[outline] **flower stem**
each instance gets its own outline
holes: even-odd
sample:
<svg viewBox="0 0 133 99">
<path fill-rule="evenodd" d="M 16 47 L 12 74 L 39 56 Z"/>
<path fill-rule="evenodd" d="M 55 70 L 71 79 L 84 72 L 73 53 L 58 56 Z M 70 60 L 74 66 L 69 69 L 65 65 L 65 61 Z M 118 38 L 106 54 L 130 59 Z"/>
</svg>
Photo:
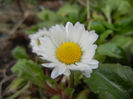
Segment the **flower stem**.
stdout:
<svg viewBox="0 0 133 99">
<path fill-rule="evenodd" d="M 70 76 L 69 87 L 72 88 L 74 87 L 74 72 L 72 71 Z"/>
</svg>

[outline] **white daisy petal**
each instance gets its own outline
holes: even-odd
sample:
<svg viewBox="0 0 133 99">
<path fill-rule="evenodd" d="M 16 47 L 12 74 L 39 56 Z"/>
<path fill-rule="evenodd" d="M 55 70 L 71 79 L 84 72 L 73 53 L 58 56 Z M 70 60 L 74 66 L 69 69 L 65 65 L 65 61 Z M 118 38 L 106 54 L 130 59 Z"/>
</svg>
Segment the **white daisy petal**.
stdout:
<svg viewBox="0 0 133 99">
<path fill-rule="evenodd" d="M 49 68 L 53 68 L 57 65 L 54 63 L 44 63 L 46 64 L 42 64 L 42 66 Z"/>
<path fill-rule="evenodd" d="M 90 77 L 90 75 L 92 72 L 92 70 L 90 66 L 86 64 L 80 63 L 76 64 L 83 68 L 80 69 L 80 70 L 83 74 L 84 75 L 87 77 Z"/>
<path fill-rule="evenodd" d="M 64 73 L 66 69 L 67 68 L 63 65 L 59 65 L 61 66 L 56 66 L 53 70 L 51 74 L 51 77 L 54 78 L 55 78 L 60 75 Z"/>
<path fill-rule="evenodd" d="M 94 43 L 97 39 L 98 37 L 98 36 L 95 32 L 94 30 L 89 32 L 89 36 L 90 44 Z"/>
<path fill-rule="evenodd" d="M 90 61 L 89 60 L 89 64 L 94 65 L 99 63 L 97 60 L 93 59 Z"/>
<path fill-rule="evenodd" d="M 89 44 L 90 45 L 92 44 L 97 40 L 98 36 L 95 32 L 96 31 L 90 31 L 92 32 L 85 31 L 81 37 L 81 38 L 79 42 L 79 43 L 81 46 L 83 50 L 87 48 Z"/>
<path fill-rule="evenodd" d="M 55 79 L 57 77 L 60 75 L 58 71 L 58 68 L 54 68 L 51 74 L 51 78 Z"/>
<path fill-rule="evenodd" d="M 67 36 L 68 36 L 70 32 L 71 34 L 71 32 L 73 28 L 73 24 L 69 22 L 67 22 L 65 28 L 66 28 Z"/>
<path fill-rule="evenodd" d="M 63 74 L 65 72 L 66 68 L 66 66 L 62 65 L 58 66 L 59 68 L 58 67 L 59 71 L 59 74 Z"/>
<path fill-rule="evenodd" d="M 78 71 L 80 67 L 74 64 L 71 65 L 67 67 L 67 68 L 74 71 Z"/>
<path fill-rule="evenodd" d="M 39 38 L 41 37 L 48 36 L 49 36 L 49 34 L 46 28 L 42 28 L 44 29 L 40 29 L 36 34 L 33 34 L 29 35 L 30 40 L 31 40 L 30 44 L 32 47 L 32 51 L 39 55 L 41 54 L 39 53 L 41 49 L 39 48 L 40 44 Z"/>
<path fill-rule="evenodd" d="M 99 62 L 98 61 L 93 59 L 93 60 L 88 61 L 88 63 L 87 64 L 93 69 L 99 68 L 98 67 Z"/>
<path fill-rule="evenodd" d="M 67 68 L 63 74 L 66 76 L 69 76 L 70 74 L 70 70 L 68 69 Z"/>
<path fill-rule="evenodd" d="M 81 68 L 80 69 L 80 71 L 84 71 L 85 70 L 90 69 L 90 68 L 87 64 L 81 63 L 76 63 L 77 67 Z"/>
<path fill-rule="evenodd" d="M 84 25 L 79 23 L 78 21 L 74 26 L 72 33 L 72 41 L 77 43 L 80 39 L 82 35 L 82 34 L 85 30 Z"/>
<path fill-rule="evenodd" d="M 86 64 L 82 63 L 78 63 L 75 65 L 70 66 L 72 67 L 68 67 L 72 70 L 74 70 L 82 72 L 84 76 L 85 75 L 86 77 L 90 77 L 90 75 L 92 72 L 92 70 L 90 66 Z M 77 66 L 76 67 L 76 65 L 77 65 Z"/>
<path fill-rule="evenodd" d="M 52 26 L 54 27 L 50 28 L 51 36 L 51 40 L 53 40 L 53 41 L 57 46 L 66 41 L 66 33 L 67 35 L 65 27 L 62 25 L 55 25 L 57 26 Z"/>
<path fill-rule="evenodd" d="M 51 56 L 55 55 L 55 52 L 56 48 L 49 37 L 44 37 L 39 39 L 41 44 L 40 47 L 41 50 L 42 48 L 42 52 L 43 52 L 48 55 L 52 55 Z M 45 43 L 44 44 L 44 42 L 45 42 Z"/>
<path fill-rule="evenodd" d="M 93 45 L 89 46 L 88 48 L 85 48 L 87 49 L 83 51 L 83 53 L 82 60 L 87 59 L 92 59 L 94 57 L 96 48 L 97 48 L 97 45 Z"/>
<path fill-rule="evenodd" d="M 87 72 L 82 72 L 84 76 L 87 76 L 85 77 L 90 78 L 90 76 L 92 72 L 93 71 L 89 72 L 91 71 Z"/>
</svg>

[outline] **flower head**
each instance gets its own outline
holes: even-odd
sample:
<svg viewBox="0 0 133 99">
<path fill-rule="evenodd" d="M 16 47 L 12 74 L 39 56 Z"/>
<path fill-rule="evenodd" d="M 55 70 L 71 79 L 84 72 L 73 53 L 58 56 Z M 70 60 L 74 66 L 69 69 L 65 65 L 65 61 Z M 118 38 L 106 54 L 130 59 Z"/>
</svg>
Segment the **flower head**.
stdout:
<svg viewBox="0 0 133 99">
<path fill-rule="evenodd" d="M 38 47 L 40 46 L 40 42 L 39 38 L 41 37 L 48 36 L 48 30 L 47 32 L 46 28 L 42 28 L 44 29 L 40 29 L 37 33 L 33 34 L 32 33 L 29 37 L 31 40 L 30 44 L 32 47 L 32 51 L 37 54 L 40 55 L 39 52 L 42 50 Z"/>
<path fill-rule="evenodd" d="M 41 36 L 37 37 L 35 46 L 34 43 L 31 44 L 33 48 L 33 52 L 34 52 L 41 56 L 42 59 L 49 61 L 49 63 L 47 63 L 41 64 L 45 67 L 50 68 L 54 68 L 51 74 L 51 77 L 54 78 L 58 77 L 58 76 L 63 74 L 67 76 L 70 75 L 70 70 L 74 70 L 82 72 L 86 77 L 90 77 L 90 75 L 92 72 L 92 70 L 98 68 L 98 61 L 93 58 L 95 54 L 95 51 L 97 47 L 97 45 L 92 43 L 94 43 L 97 40 L 98 36 L 95 32 L 96 31 L 91 31 L 89 32 L 85 30 L 84 25 L 83 25 L 78 22 L 74 25 L 72 23 L 68 22 L 67 23 L 65 27 L 62 25 L 57 25 L 50 28 L 49 31 L 44 30 L 44 32 L 49 33 L 49 36 Z M 36 38 L 31 37 L 31 42 Z M 37 51 L 34 51 L 34 49 L 37 49 Z M 38 39 L 39 41 L 39 42 L 37 41 Z M 36 35 L 35 33 L 34 35 Z M 37 48 L 36 46 L 37 44 Z"/>
</svg>

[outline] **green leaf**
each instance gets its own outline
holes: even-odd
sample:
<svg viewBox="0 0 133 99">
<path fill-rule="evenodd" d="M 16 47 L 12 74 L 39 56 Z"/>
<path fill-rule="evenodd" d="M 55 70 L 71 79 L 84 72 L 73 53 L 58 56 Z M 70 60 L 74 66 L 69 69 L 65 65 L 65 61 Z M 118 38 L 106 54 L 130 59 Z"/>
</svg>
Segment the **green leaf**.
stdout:
<svg viewBox="0 0 133 99">
<path fill-rule="evenodd" d="M 90 26 L 91 29 L 96 31 L 96 33 L 102 33 L 106 30 L 105 29 L 102 23 L 101 23 L 97 21 L 93 21 L 91 24 L 91 28 Z"/>
<path fill-rule="evenodd" d="M 45 78 L 42 68 L 42 66 L 38 65 L 32 61 L 31 60 L 21 59 L 19 60 L 18 61 L 11 69 L 16 75 L 22 78 L 32 82 L 33 83 L 41 87 L 43 87 L 43 85 L 45 82 Z"/>
<path fill-rule="evenodd" d="M 102 11 L 106 17 L 108 21 L 108 23 L 112 24 L 110 23 L 112 23 L 111 14 L 112 10 L 111 6 L 107 5 L 105 5 L 102 9 Z M 108 1 L 108 3 L 109 3 L 109 2 Z"/>
<path fill-rule="evenodd" d="M 133 6 L 133 0 L 127 0 L 130 4 L 131 5 Z"/>
<path fill-rule="evenodd" d="M 32 34 L 37 32 L 39 28 L 37 26 L 33 26 L 29 28 L 24 31 L 26 34 Z"/>
<path fill-rule="evenodd" d="M 51 98 L 52 99 L 60 99 L 62 98 L 58 95 L 56 95 Z"/>
<path fill-rule="evenodd" d="M 56 13 L 52 11 L 45 9 L 42 10 L 42 11 L 38 13 L 38 17 L 42 20 L 46 21 L 47 20 L 54 20 L 52 21 L 59 19 Z"/>
<path fill-rule="evenodd" d="M 119 64 L 100 64 L 99 68 L 93 72 L 90 78 L 85 78 L 84 81 L 88 84 L 89 84 L 91 90 L 99 95 L 100 99 L 132 99 L 133 95 L 133 70 L 130 68 L 126 66 L 123 66 Z"/>
<path fill-rule="evenodd" d="M 100 21 L 104 26 L 106 28 L 110 30 L 114 30 L 115 29 L 114 25 L 109 23 L 105 21 Z"/>
<path fill-rule="evenodd" d="M 21 78 L 16 78 L 18 79 L 14 79 L 12 83 L 10 84 L 9 91 L 13 91 L 19 89 L 20 88 L 27 83 L 27 81 Z"/>
<path fill-rule="evenodd" d="M 74 24 L 78 21 L 79 21 L 79 18 L 77 13 L 72 13 L 68 14 L 65 18 L 67 23 L 67 21 L 68 21 Z"/>
<path fill-rule="evenodd" d="M 79 22 L 79 10 L 80 10 L 78 6 L 79 5 L 73 4 L 75 5 L 66 4 L 58 10 L 57 14 L 61 16 L 65 19 L 66 22 L 69 21 L 73 23 L 74 25 L 78 20 Z"/>
<path fill-rule="evenodd" d="M 72 96 L 75 90 L 74 88 L 65 88 L 65 92 L 67 96 L 69 96 L 70 99 L 71 99 Z"/>
<path fill-rule="evenodd" d="M 124 61 L 128 64 L 132 63 L 130 64 L 132 64 L 133 50 L 133 37 L 129 36 L 117 35 L 110 41 L 113 43 L 122 48 L 125 54 L 125 57 L 124 57 L 126 61 Z"/>
<path fill-rule="evenodd" d="M 26 92 L 26 89 L 27 91 L 30 86 L 30 84 L 28 83 L 19 90 L 15 92 L 15 93 L 5 99 L 15 99 L 23 93 Z"/>
<path fill-rule="evenodd" d="M 129 14 L 129 11 L 131 8 L 130 4 L 125 0 L 118 0 L 120 3 L 118 5 L 116 12 L 115 12 L 113 17 L 116 19 L 121 18 L 122 14 L 123 16 L 126 15 L 126 17 L 128 12 Z"/>
<path fill-rule="evenodd" d="M 126 33 L 131 32 L 131 34 L 133 30 L 132 26 L 133 28 L 133 15 L 131 11 L 131 15 L 125 16 L 127 17 L 120 19 L 122 18 L 117 19 L 117 20 L 114 25 L 116 27 L 116 31 L 120 34 L 128 34 Z"/>
<path fill-rule="evenodd" d="M 76 99 L 89 99 L 87 98 L 89 91 L 88 90 L 84 90 L 82 91 L 77 95 Z"/>
<path fill-rule="evenodd" d="M 77 14 L 78 14 L 79 10 L 79 9 L 78 5 L 74 4 L 74 5 L 67 4 L 65 5 L 58 10 L 57 14 L 63 16 L 65 16 L 71 13 L 72 15 L 72 13 Z"/>
<path fill-rule="evenodd" d="M 107 56 L 116 58 L 120 59 L 123 58 L 124 54 L 121 48 L 119 48 L 116 44 L 112 43 L 105 43 L 107 44 L 100 45 L 97 50 L 99 54 Z"/>
<path fill-rule="evenodd" d="M 37 25 L 39 28 L 46 27 L 48 28 L 54 25 L 59 24 L 64 22 L 64 18 L 56 13 L 52 11 L 45 9 L 43 9 L 39 14 L 38 12 L 38 17 L 42 20 L 44 21 L 42 22 Z"/>
<path fill-rule="evenodd" d="M 104 21 L 104 16 L 98 13 L 94 12 L 92 12 L 93 19 L 96 20 Z"/>
<path fill-rule="evenodd" d="M 98 43 L 100 44 L 104 43 L 106 39 L 109 35 L 113 33 L 113 31 L 111 30 L 107 30 L 101 34 L 99 38 Z"/>
<path fill-rule="evenodd" d="M 113 22 L 115 17 L 115 19 L 120 18 L 122 17 L 120 16 L 126 15 L 128 15 L 126 14 L 130 12 L 128 11 L 132 9 L 131 8 L 127 1 L 125 0 L 93 0 L 91 6 L 96 10 L 97 10 L 98 13 L 101 11 L 104 15 L 106 18 L 109 24 L 110 23 L 111 25 L 112 21 L 113 18 Z"/>
<path fill-rule="evenodd" d="M 75 71 L 74 74 L 74 86 L 77 86 L 79 83 L 79 81 L 82 77 L 81 72 L 77 71 Z"/>
<path fill-rule="evenodd" d="M 97 54 L 97 50 L 94 58 L 100 62 L 101 63 L 103 63 L 105 60 L 106 58 L 107 57 L 98 53 Z"/>
<path fill-rule="evenodd" d="M 116 35 L 115 36 L 111 41 L 111 42 L 116 44 L 118 46 L 124 49 L 125 51 L 130 45 L 131 47 L 131 43 L 133 43 L 133 37 L 128 36 Z"/>
<path fill-rule="evenodd" d="M 24 48 L 20 46 L 18 46 L 12 51 L 14 58 L 19 59 L 29 59 L 29 57 L 26 52 Z"/>
<path fill-rule="evenodd" d="M 57 24 L 64 23 L 62 22 L 54 21 L 48 20 L 50 21 L 44 21 L 37 24 L 37 27 L 42 28 L 44 27 L 49 28 L 52 26 L 56 25 Z"/>
<path fill-rule="evenodd" d="M 56 89 L 57 85 L 57 84 L 56 80 L 53 79 L 49 77 L 45 78 L 47 79 L 47 83 L 50 85 L 52 85 L 50 86 L 54 89 Z"/>
</svg>

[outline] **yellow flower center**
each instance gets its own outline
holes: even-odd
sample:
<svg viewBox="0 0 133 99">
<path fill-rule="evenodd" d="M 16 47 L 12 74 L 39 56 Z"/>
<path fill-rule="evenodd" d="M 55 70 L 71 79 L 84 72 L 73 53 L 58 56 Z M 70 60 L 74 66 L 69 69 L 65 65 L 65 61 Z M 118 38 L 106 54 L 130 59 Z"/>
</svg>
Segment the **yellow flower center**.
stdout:
<svg viewBox="0 0 133 99">
<path fill-rule="evenodd" d="M 37 41 L 37 45 L 40 45 L 41 44 L 39 38 Z"/>
<path fill-rule="evenodd" d="M 62 44 L 58 47 L 58 48 L 56 52 L 56 55 L 59 60 L 60 61 L 66 64 L 72 64 L 79 61 L 81 57 L 82 52 L 80 46 L 72 42 L 66 42 Z"/>
</svg>

